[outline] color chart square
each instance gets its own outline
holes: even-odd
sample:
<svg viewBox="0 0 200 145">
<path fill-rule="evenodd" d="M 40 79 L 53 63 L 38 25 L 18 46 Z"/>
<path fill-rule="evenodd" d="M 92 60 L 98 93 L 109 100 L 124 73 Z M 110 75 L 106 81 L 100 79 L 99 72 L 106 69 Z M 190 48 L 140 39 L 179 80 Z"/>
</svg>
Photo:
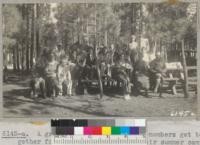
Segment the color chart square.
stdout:
<svg viewBox="0 0 200 145">
<path fill-rule="evenodd" d="M 146 127 L 140 127 L 139 130 L 139 134 L 142 135 L 146 134 Z"/>
<path fill-rule="evenodd" d="M 122 126 L 128 126 L 126 127 L 135 126 L 135 119 L 125 119 L 125 124 Z"/>
<path fill-rule="evenodd" d="M 122 135 L 129 135 L 130 133 L 130 128 L 128 127 L 122 127 L 120 128 L 121 134 Z"/>
<path fill-rule="evenodd" d="M 135 119 L 135 125 L 133 126 L 144 127 L 146 126 L 146 120 L 144 119 Z"/>
<path fill-rule="evenodd" d="M 111 135 L 111 127 L 102 127 L 102 135 Z"/>
<path fill-rule="evenodd" d="M 92 134 L 95 135 L 102 135 L 102 128 L 100 127 L 93 127 L 92 130 Z"/>
<path fill-rule="evenodd" d="M 84 127 L 84 135 L 92 135 L 93 132 L 92 127 Z"/>
<path fill-rule="evenodd" d="M 125 126 L 125 120 L 123 119 L 116 119 L 115 124 L 115 126 Z"/>
<path fill-rule="evenodd" d="M 56 135 L 65 135 L 66 133 L 67 128 L 65 127 L 56 127 Z"/>
<path fill-rule="evenodd" d="M 75 127 L 74 130 L 74 134 L 77 135 L 83 135 L 84 134 L 83 131 L 83 127 Z"/>
<path fill-rule="evenodd" d="M 121 133 L 120 127 L 112 127 L 112 131 L 111 129 L 112 135 L 120 135 Z"/>
<path fill-rule="evenodd" d="M 133 135 L 139 135 L 139 127 L 131 127 L 130 130 L 130 134 Z"/>
<path fill-rule="evenodd" d="M 66 127 L 65 132 L 66 130 L 66 134 L 64 135 L 74 135 L 74 127 Z"/>
<path fill-rule="evenodd" d="M 56 135 L 56 127 L 51 127 L 51 131 L 52 135 Z"/>
</svg>

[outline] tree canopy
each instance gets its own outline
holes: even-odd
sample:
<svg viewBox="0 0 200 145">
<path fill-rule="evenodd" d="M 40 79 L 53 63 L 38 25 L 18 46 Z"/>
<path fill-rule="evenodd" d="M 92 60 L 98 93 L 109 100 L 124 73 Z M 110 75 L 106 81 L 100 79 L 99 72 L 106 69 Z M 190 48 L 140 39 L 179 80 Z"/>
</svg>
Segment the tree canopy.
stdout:
<svg viewBox="0 0 200 145">
<path fill-rule="evenodd" d="M 3 47 L 6 54 L 11 56 L 15 59 L 18 58 L 18 60 L 12 62 L 17 62 L 23 64 L 21 66 L 25 67 L 23 63 L 27 63 L 26 67 L 32 66 L 32 59 L 36 59 L 44 47 L 48 47 L 51 43 L 62 43 L 64 49 L 70 49 L 71 45 L 78 43 L 84 43 L 86 42 L 94 45 L 94 43 L 99 46 L 104 45 L 108 47 L 112 44 L 123 46 L 128 46 L 132 34 L 137 35 L 137 41 L 140 42 L 140 37 L 147 37 L 152 44 L 158 41 L 169 44 L 183 40 L 190 40 L 192 39 L 196 41 L 197 35 L 196 24 L 197 16 L 194 4 L 180 2 L 175 5 L 171 5 L 166 3 L 112 3 L 105 4 L 103 3 L 94 4 L 96 3 L 57 3 L 52 7 L 53 4 L 49 3 L 39 4 L 3 4 Z"/>
</svg>

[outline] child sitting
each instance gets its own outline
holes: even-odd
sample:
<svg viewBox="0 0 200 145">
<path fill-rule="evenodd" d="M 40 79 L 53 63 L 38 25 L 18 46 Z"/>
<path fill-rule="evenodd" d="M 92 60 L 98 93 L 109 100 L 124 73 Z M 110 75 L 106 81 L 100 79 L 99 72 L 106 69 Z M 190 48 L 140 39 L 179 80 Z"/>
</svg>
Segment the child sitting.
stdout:
<svg viewBox="0 0 200 145">
<path fill-rule="evenodd" d="M 59 95 L 67 95 L 67 93 L 70 97 L 72 94 L 72 81 L 71 76 L 69 63 L 68 58 L 67 56 L 66 56 L 62 58 L 60 63 L 57 68 L 57 75 L 58 81 L 59 91 Z"/>
<path fill-rule="evenodd" d="M 32 78 L 30 82 L 30 93 L 31 97 L 38 97 L 40 96 L 44 98 L 46 97 L 45 88 L 44 71 L 44 69 L 47 63 L 47 59 L 46 57 L 47 53 L 45 48 L 42 53 L 35 63 L 33 68 L 32 69 Z"/>
</svg>

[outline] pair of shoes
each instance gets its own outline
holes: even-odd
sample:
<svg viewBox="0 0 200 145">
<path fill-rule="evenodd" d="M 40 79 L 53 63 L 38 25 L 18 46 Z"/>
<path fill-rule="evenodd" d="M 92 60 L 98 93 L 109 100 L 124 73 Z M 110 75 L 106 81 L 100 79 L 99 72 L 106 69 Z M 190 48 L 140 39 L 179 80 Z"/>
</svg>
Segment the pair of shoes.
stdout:
<svg viewBox="0 0 200 145">
<path fill-rule="evenodd" d="M 127 100 L 131 100 L 131 98 L 129 94 L 128 94 L 124 96 L 124 99 Z"/>
<path fill-rule="evenodd" d="M 34 94 L 33 91 L 31 91 L 30 96 L 32 98 L 37 98 L 38 96 L 38 94 Z"/>
</svg>

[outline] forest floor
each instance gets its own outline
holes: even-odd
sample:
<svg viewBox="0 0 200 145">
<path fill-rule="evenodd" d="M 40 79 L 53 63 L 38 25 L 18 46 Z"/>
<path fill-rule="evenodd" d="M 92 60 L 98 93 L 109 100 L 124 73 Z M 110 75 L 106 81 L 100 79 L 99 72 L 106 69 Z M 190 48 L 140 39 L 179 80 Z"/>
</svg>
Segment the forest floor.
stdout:
<svg viewBox="0 0 200 145">
<path fill-rule="evenodd" d="M 151 98 L 147 98 L 141 95 L 137 96 L 131 96 L 131 100 L 124 100 L 124 98 L 118 94 L 104 95 L 103 99 L 99 100 L 98 98 L 99 94 L 79 95 L 68 97 L 64 97 L 60 96 L 54 99 L 54 100 L 49 98 L 45 99 L 39 98 L 31 98 L 29 94 L 28 82 L 30 81 L 30 76 L 21 75 L 21 77 L 14 75 L 10 75 L 6 83 L 3 84 L 3 104 L 4 108 L 3 112 L 4 117 L 25 117 L 56 117 L 60 116 L 71 117 L 102 117 L 161 117 L 180 116 L 177 113 L 185 112 L 185 116 L 195 116 L 197 108 L 197 98 L 194 92 L 190 92 L 190 96 L 188 98 L 184 98 L 183 91 L 178 90 L 178 94 L 176 96 L 169 93 L 163 93 L 163 97 L 161 99 L 158 94 L 150 93 Z"/>
</svg>

